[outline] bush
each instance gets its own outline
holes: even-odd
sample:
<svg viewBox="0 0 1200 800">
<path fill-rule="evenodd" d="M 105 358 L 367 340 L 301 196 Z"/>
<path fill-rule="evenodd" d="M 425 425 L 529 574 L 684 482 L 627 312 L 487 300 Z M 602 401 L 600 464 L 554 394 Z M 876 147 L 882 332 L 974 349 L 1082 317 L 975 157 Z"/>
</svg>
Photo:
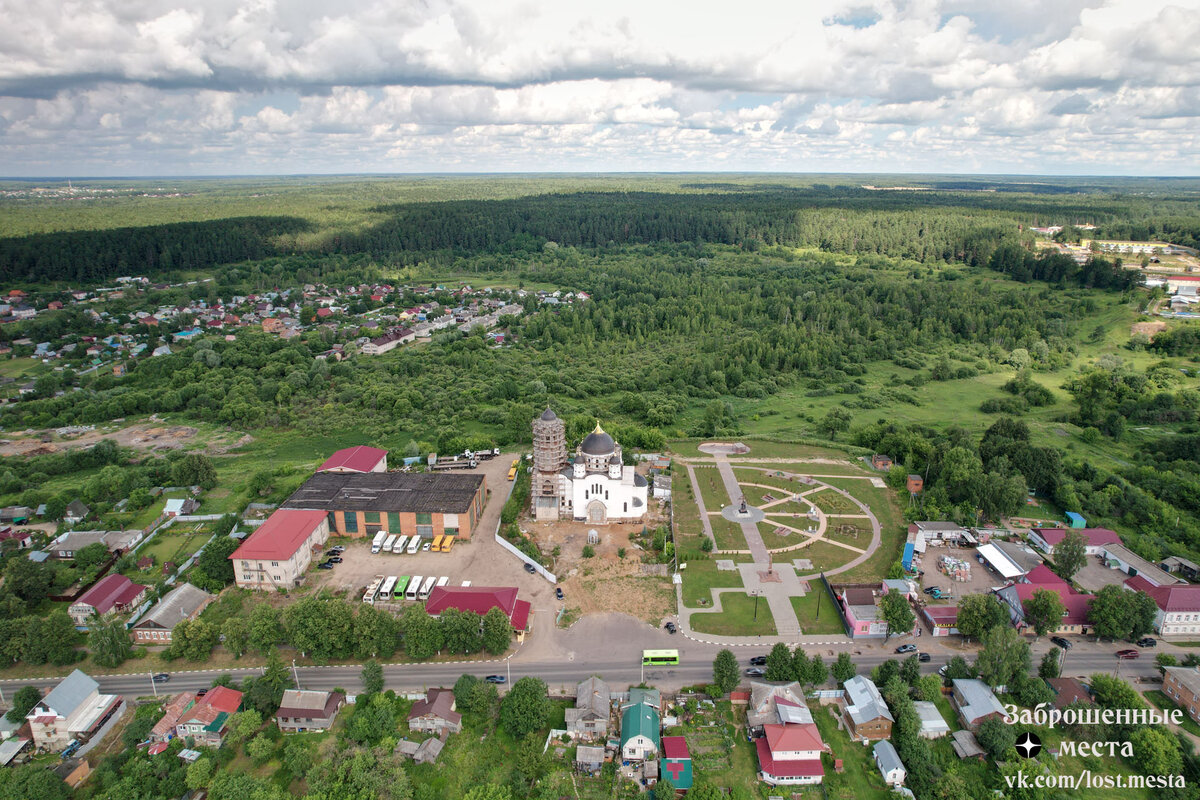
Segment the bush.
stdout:
<svg viewBox="0 0 1200 800">
<path fill-rule="evenodd" d="M 595 553 L 594 548 L 590 545 L 585 545 L 582 550 L 582 558 L 590 558 L 594 557 Z"/>
</svg>

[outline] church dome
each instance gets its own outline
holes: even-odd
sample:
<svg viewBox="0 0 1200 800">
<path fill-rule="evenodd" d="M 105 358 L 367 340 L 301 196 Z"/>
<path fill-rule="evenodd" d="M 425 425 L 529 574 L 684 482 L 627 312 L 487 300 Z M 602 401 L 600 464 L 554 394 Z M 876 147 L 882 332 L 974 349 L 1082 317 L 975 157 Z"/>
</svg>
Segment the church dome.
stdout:
<svg viewBox="0 0 1200 800">
<path fill-rule="evenodd" d="M 602 430 L 598 421 L 595 430 L 586 437 L 582 442 L 581 449 L 584 454 L 595 456 L 605 456 L 615 453 L 615 443 L 612 437 Z"/>
<path fill-rule="evenodd" d="M 548 406 L 540 417 L 540 420 L 545 421 L 553 421 L 557 419 L 556 415 Z"/>
</svg>

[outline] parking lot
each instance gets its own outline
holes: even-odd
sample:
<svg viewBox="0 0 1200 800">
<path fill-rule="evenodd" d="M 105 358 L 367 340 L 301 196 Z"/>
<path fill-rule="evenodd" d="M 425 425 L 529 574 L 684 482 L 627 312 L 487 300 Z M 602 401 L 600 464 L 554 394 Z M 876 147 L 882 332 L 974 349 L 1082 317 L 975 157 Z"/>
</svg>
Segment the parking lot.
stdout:
<svg viewBox="0 0 1200 800">
<path fill-rule="evenodd" d="M 1108 585 L 1120 585 L 1131 576 L 1120 570 L 1107 567 L 1097 556 L 1089 555 L 1086 559 L 1084 566 L 1073 576 L 1073 580 L 1086 590 L 1094 593 Z"/>
<path fill-rule="evenodd" d="M 509 453 L 484 462 L 476 469 L 463 472 L 481 473 L 486 476 L 488 495 L 483 514 L 470 540 L 458 539 L 449 553 L 422 551 L 415 554 L 370 553 L 371 541 L 366 539 L 331 538 L 327 546 L 339 544 L 347 548 L 342 555 L 343 561 L 331 570 L 319 570 L 315 565 L 324 558 L 316 558 L 305 578 L 307 584 L 316 587 L 326 587 L 351 599 L 360 599 L 363 591 L 376 575 L 449 577 L 449 586 L 458 586 L 469 580 L 473 586 L 517 586 L 522 598 L 532 602 L 536 611 L 540 605 L 549 610 L 554 604 L 553 588 L 544 578 L 526 573 L 520 561 L 496 544 L 494 537 L 502 508 L 508 497 L 511 485 L 506 479 L 508 470 L 516 455 Z"/>
<path fill-rule="evenodd" d="M 951 602 L 955 602 L 964 595 L 983 593 L 1004 585 L 1005 581 L 977 560 L 975 551 L 971 549 L 940 547 L 931 547 L 926 550 L 921 565 L 925 573 L 922 580 L 923 587 L 937 586 L 953 595 Z M 949 555 L 967 562 L 971 566 L 970 577 L 967 581 L 957 581 L 938 570 L 938 561 L 941 555 Z"/>
</svg>

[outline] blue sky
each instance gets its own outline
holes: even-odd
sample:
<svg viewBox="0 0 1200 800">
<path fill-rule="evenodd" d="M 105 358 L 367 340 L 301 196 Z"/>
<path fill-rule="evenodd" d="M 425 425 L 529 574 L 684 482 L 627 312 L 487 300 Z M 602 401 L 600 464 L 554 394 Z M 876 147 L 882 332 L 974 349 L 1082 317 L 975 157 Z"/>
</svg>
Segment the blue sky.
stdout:
<svg viewBox="0 0 1200 800">
<path fill-rule="evenodd" d="M 0 0 L 0 176 L 290 173 L 695 170 L 1195 175 L 1200 168 L 1200 1 L 975 0 L 728 2 L 452 0 L 341 0 L 336 4 L 302 0 L 43 0 Z"/>
</svg>

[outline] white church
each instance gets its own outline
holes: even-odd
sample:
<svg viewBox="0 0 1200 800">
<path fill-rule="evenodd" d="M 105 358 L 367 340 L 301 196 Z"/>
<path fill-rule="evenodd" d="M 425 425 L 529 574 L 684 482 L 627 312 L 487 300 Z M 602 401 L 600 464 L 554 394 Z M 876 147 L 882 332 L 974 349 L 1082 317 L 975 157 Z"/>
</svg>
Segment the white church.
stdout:
<svg viewBox="0 0 1200 800">
<path fill-rule="evenodd" d="M 571 518 L 593 524 L 642 520 L 647 510 L 648 482 L 634 467 L 623 465 L 620 445 L 598 425 L 578 446 L 573 461 L 569 464 L 566 459 L 564 423 L 548 408 L 533 424 L 534 442 L 534 473 L 531 493 L 534 517 L 540 520 Z"/>
</svg>

